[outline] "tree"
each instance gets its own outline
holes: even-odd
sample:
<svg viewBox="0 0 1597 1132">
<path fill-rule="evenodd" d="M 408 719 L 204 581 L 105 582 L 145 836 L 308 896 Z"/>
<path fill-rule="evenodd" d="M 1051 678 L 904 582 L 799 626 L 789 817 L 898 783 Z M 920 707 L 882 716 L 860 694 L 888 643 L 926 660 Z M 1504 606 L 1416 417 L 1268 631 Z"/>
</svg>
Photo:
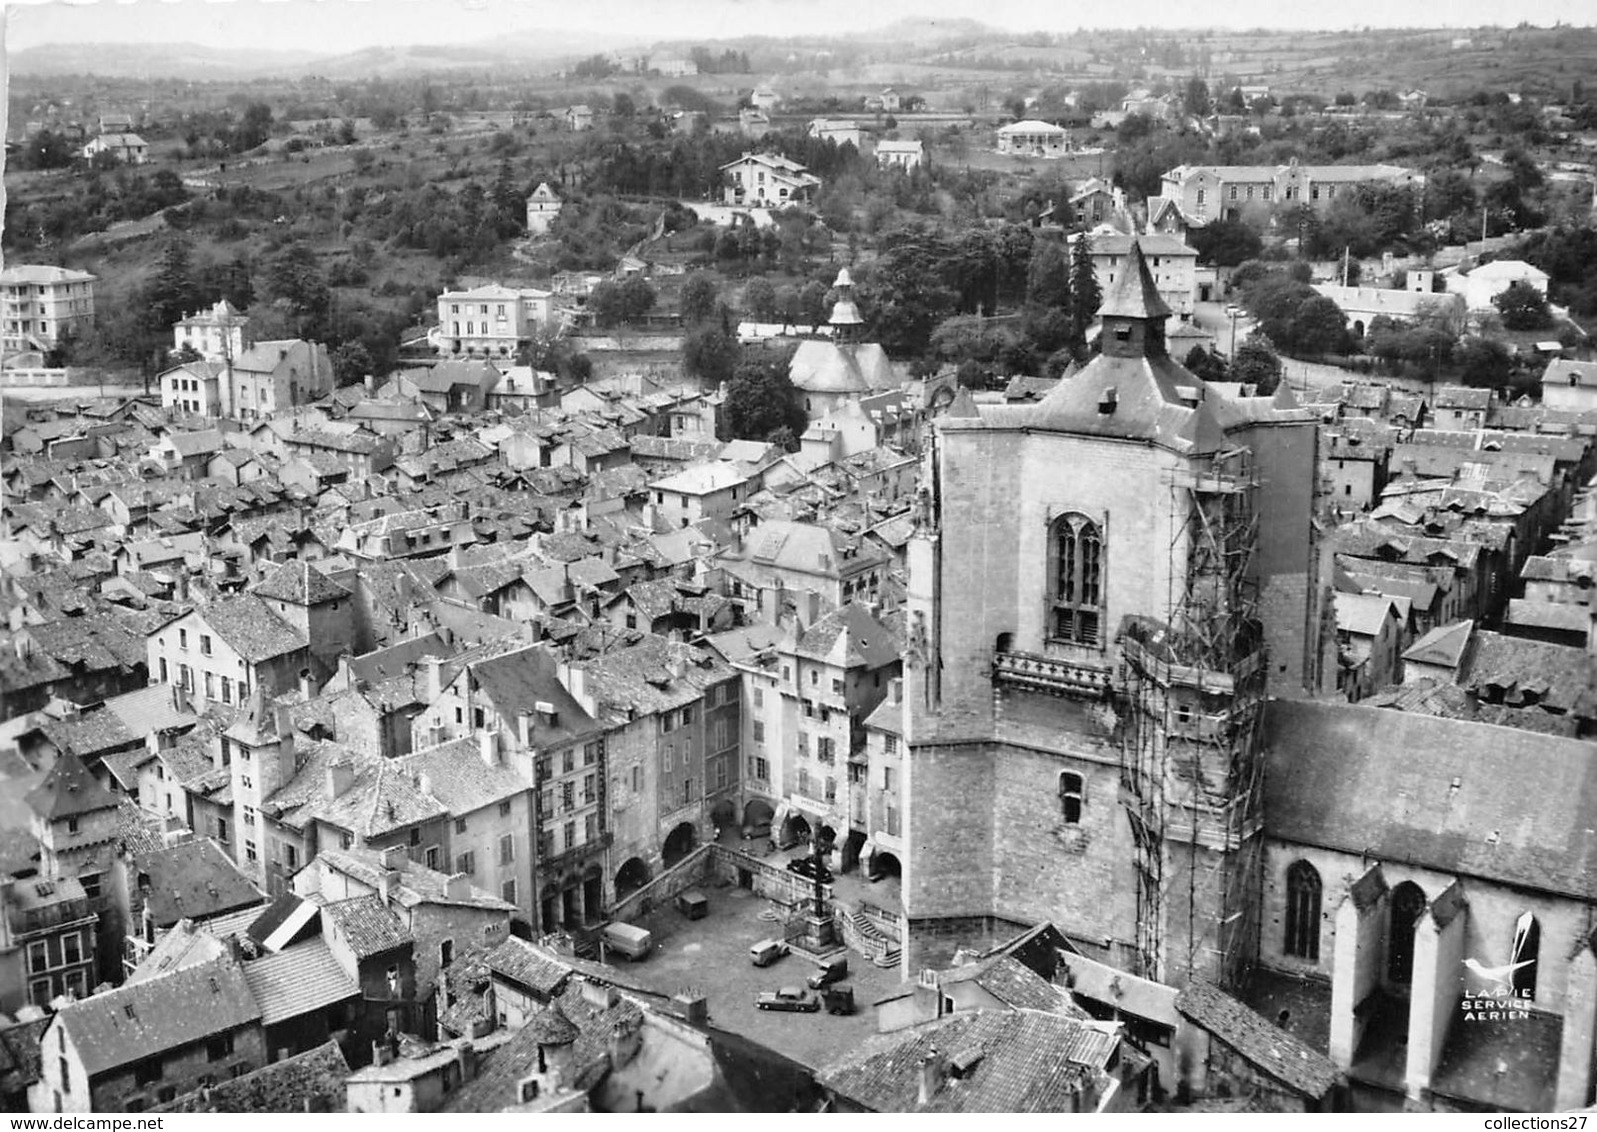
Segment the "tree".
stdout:
<svg viewBox="0 0 1597 1132">
<path fill-rule="evenodd" d="M 679 299 L 679 308 L 684 324 L 690 326 L 706 321 L 716 313 L 719 300 L 718 292 L 713 278 L 708 273 L 696 272 L 688 277 L 682 288 Z"/>
<path fill-rule="evenodd" d="M 359 339 L 352 339 L 341 343 L 331 351 L 330 359 L 333 366 L 335 378 L 338 385 L 343 386 L 358 384 L 367 376 L 372 374 L 375 369 L 371 353 Z"/>
<path fill-rule="evenodd" d="M 740 355 L 740 349 L 736 336 L 721 324 L 713 321 L 696 325 L 684 336 L 682 357 L 685 371 L 709 385 L 717 385 L 730 379 L 734 374 Z"/>
<path fill-rule="evenodd" d="M 800 315 L 802 323 L 813 328 L 818 327 L 826 321 L 829 314 L 826 301 L 829 289 L 826 284 L 818 280 L 811 280 L 800 289 L 799 296 Z"/>
<path fill-rule="evenodd" d="M 1279 358 L 1266 342 L 1251 334 L 1238 347 L 1230 368 L 1230 380 L 1255 386 L 1257 395 L 1266 396 L 1274 393 L 1282 375 L 1282 364 Z"/>
<path fill-rule="evenodd" d="M 1210 92 L 1207 84 L 1199 75 L 1192 75 L 1187 82 L 1184 99 L 1184 111 L 1189 116 L 1202 117 L 1208 115 L 1211 105 Z"/>
<path fill-rule="evenodd" d="M 1055 240 L 1046 240 L 1034 246 L 1026 278 L 1026 301 L 1028 305 L 1068 310 L 1071 298 L 1071 263 L 1063 244 Z"/>
<path fill-rule="evenodd" d="M 1455 359 L 1460 368 L 1460 378 L 1465 385 L 1475 387 L 1498 387 L 1504 384 L 1508 379 L 1512 364 L 1511 357 L 1505 345 L 1495 340 L 1474 336 L 1463 338 L 1455 350 Z"/>
<path fill-rule="evenodd" d="M 655 290 L 651 284 L 640 275 L 634 274 L 629 276 L 620 284 L 624 313 L 628 319 L 640 318 L 654 308 L 657 298 Z"/>
<path fill-rule="evenodd" d="M 1546 327 L 1550 321 L 1547 301 L 1540 291 L 1532 285 L 1522 280 L 1515 282 L 1492 299 L 1493 303 L 1501 314 L 1504 327 L 1510 330 L 1534 330 Z"/>
<path fill-rule="evenodd" d="M 738 364 L 729 383 L 722 411 L 722 439 L 742 439 L 765 440 L 780 430 L 787 429 L 794 436 L 802 435 L 807 425 L 801 395 L 788 376 L 786 366 L 779 362 L 747 360 Z"/>
<path fill-rule="evenodd" d="M 774 321 L 776 314 L 776 293 L 774 285 L 768 280 L 762 277 L 755 277 L 745 287 L 743 297 L 743 309 L 751 315 L 754 321 L 765 323 Z"/>
<path fill-rule="evenodd" d="M 325 334 L 330 302 L 330 291 L 314 251 L 305 243 L 295 242 L 282 251 L 267 268 L 267 284 L 270 295 L 275 302 L 282 303 L 293 321 L 297 335 L 319 340 Z"/>
<path fill-rule="evenodd" d="M 955 311 L 959 296 L 946 280 L 947 267 L 955 258 L 946 240 L 920 227 L 891 232 L 880 241 L 881 254 L 872 266 L 869 280 L 858 287 L 861 307 L 876 339 L 891 355 L 912 356 L 924 352 L 930 332 L 944 318 Z"/>
<path fill-rule="evenodd" d="M 1201 345 L 1194 345 L 1183 362 L 1187 369 L 1204 381 L 1227 381 L 1228 369 L 1226 361 L 1212 349 Z"/>
<path fill-rule="evenodd" d="M 254 102 L 247 105 L 239 125 L 234 129 L 231 140 L 231 149 L 240 153 L 256 148 L 265 142 L 269 136 L 273 117 L 271 109 L 266 103 Z"/>
<path fill-rule="evenodd" d="M 656 296 L 653 287 L 641 276 L 631 275 L 621 282 L 605 281 L 596 286 L 589 298 L 588 305 L 600 325 L 611 326 L 639 318 L 654 307 Z"/>
<path fill-rule="evenodd" d="M 168 244 L 161 256 L 156 273 L 145 300 L 151 317 L 157 326 L 171 327 L 197 306 L 189 245 L 184 239 L 177 239 Z"/>
<path fill-rule="evenodd" d="M 1333 300 L 1315 293 L 1301 302 L 1293 322 L 1290 344 L 1300 352 L 1314 354 L 1340 353 L 1346 350 L 1348 343 L 1347 320 L 1345 315 Z"/>
<path fill-rule="evenodd" d="M 1072 318 L 1073 336 L 1076 340 L 1084 340 L 1087 332 L 1092 326 L 1103 298 L 1092 260 L 1092 252 L 1088 235 L 1082 232 L 1075 241 L 1072 252 L 1070 305 Z"/>
<path fill-rule="evenodd" d="M 1200 262 L 1222 267 L 1234 267 L 1259 255 L 1263 248 L 1263 240 L 1253 226 L 1243 221 L 1227 219 L 1216 219 L 1208 224 L 1190 231 L 1188 237 L 1192 247 L 1197 251 Z"/>
</svg>

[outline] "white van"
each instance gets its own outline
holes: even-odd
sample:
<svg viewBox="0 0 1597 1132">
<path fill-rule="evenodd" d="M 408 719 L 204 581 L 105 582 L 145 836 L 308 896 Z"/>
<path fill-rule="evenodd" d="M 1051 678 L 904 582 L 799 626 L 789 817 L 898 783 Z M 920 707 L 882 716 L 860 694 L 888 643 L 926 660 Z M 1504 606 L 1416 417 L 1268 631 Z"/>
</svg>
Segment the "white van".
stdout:
<svg viewBox="0 0 1597 1132">
<path fill-rule="evenodd" d="M 646 958 L 652 950 L 653 944 L 652 934 L 647 930 L 622 922 L 612 922 L 604 926 L 602 936 L 604 945 L 607 951 L 625 955 L 629 960 L 636 961 Z"/>
</svg>

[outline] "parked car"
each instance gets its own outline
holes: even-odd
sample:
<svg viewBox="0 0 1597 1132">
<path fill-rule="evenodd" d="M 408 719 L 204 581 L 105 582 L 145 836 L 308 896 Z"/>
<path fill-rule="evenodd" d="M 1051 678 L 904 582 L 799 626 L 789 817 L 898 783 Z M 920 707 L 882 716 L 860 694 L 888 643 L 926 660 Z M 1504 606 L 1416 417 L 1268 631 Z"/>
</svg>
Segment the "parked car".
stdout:
<svg viewBox="0 0 1597 1132">
<path fill-rule="evenodd" d="M 783 941 L 772 939 L 764 939 L 753 945 L 750 949 L 751 961 L 756 967 L 767 967 L 789 952 L 787 946 Z"/>
<path fill-rule="evenodd" d="M 820 964 L 818 970 L 807 978 L 806 983 L 810 989 L 818 990 L 842 981 L 848 974 L 848 964 L 846 956 L 840 955 Z"/>
<path fill-rule="evenodd" d="M 817 879 L 817 868 L 819 872 L 818 880 L 822 883 L 829 883 L 833 880 L 833 876 L 828 868 L 823 864 L 817 865 L 812 857 L 799 857 L 789 860 L 787 867 L 790 871 L 807 879 Z"/>
<path fill-rule="evenodd" d="M 756 999 L 757 1009 L 811 1013 L 819 1012 L 821 1005 L 819 997 L 813 993 L 800 987 L 784 987 L 777 990 L 761 992 Z"/>
<path fill-rule="evenodd" d="M 852 987 L 839 985 L 828 987 L 820 991 L 821 1000 L 828 1014 L 835 1015 L 852 1015 L 855 1011 L 855 1001 Z"/>
<path fill-rule="evenodd" d="M 770 837 L 772 823 L 768 821 L 745 824 L 742 828 L 741 834 L 742 840 L 752 840 Z"/>
</svg>

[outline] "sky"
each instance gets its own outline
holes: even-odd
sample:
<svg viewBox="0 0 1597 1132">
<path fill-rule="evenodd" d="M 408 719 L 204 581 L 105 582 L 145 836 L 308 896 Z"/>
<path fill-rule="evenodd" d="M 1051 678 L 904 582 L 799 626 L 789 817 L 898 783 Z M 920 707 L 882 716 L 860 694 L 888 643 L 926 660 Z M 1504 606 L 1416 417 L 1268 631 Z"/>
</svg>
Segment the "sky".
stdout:
<svg viewBox="0 0 1597 1132">
<path fill-rule="evenodd" d="M 1284 4 L 1277 0 L 1121 0 L 1114 4 L 1067 4 L 1034 0 L 877 0 L 863 11 L 857 0 L 603 0 L 563 4 L 553 0 L 91 0 L 0 0 L 6 4 L 6 43 L 11 52 L 46 43 L 184 42 L 220 46 L 337 53 L 388 43 L 471 42 L 512 32 L 551 28 L 644 43 L 665 39 L 844 32 L 863 18 L 875 27 L 909 16 L 919 21 L 970 16 L 1004 29 L 1066 32 L 1082 27 L 1220 27 L 1325 28 L 1417 26 L 1465 27 L 1504 22 L 1590 24 L 1597 16 L 1590 0 L 1521 0 L 1506 10 L 1500 0 L 1449 0 L 1441 4 L 1411 0 L 1346 0 L 1336 5 Z"/>
</svg>

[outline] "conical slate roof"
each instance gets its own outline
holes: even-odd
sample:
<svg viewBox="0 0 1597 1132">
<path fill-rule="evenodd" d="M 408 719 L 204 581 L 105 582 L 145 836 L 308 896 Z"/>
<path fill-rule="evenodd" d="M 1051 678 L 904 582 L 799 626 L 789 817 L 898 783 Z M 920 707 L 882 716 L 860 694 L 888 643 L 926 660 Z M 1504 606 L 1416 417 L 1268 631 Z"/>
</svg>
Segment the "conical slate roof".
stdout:
<svg viewBox="0 0 1597 1132">
<path fill-rule="evenodd" d="M 1118 317 L 1167 319 L 1173 312 L 1160 295 L 1138 241 L 1132 240 L 1125 267 L 1106 296 L 1099 310 L 1099 318 Z"/>
<path fill-rule="evenodd" d="M 537 1043 L 541 1046 L 552 1046 L 567 1045 L 576 1041 L 580 1035 L 579 1029 L 562 1010 L 558 1003 L 553 1003 L 536 1017 L 531 1022 Z"/>
</svg>

